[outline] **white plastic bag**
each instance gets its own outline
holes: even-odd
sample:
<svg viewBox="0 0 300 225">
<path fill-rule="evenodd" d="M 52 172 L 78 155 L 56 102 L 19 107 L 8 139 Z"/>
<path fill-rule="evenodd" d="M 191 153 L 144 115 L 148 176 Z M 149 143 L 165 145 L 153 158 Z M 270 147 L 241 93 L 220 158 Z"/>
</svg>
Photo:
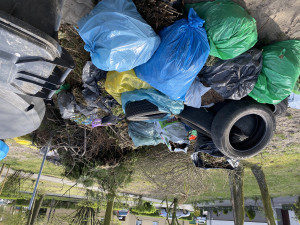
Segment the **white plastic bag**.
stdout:
<svg viewBox="0 0 300 225">
<path fill-rule="evenodd" d="M 188 90 L 187 94 L 186 92 L 185 100 L 184 104 L 195 108 L 200 108 L 201 106 L 201 97 L 212 88 L 210 87 L 206 87 L 201 83 L 199 78 L 197 76 Z"/>
<path fill-rule="evenodd" d="M 291 94 L 288 99 L 288 106 L 291 108 L 300 109 L 300 96 L 299 94 L 291 93 Z"/>
</svg>

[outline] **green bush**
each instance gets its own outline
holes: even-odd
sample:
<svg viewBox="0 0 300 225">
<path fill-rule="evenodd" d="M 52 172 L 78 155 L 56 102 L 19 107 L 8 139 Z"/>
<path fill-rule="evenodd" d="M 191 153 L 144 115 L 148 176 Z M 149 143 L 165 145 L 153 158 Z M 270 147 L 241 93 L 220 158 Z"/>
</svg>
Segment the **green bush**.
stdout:
<svg viewBox="0 0 300 225">
<path fill-rule="evenodd" d="M 256 215 L 255 210 L 254 210 L 250 208 L 251 209 L 247 209 L 246 212 L 247 216 L 251 222 L 253 219 L 254 219 Z"/>
<path fill-rule="evenodd" d="M 214 207 L 213 212 L 216 216 L 218 214 L 218 210 L 215 208 Z"/>
<path fill-rule="evenodd" d="M 149 202 L 144 202 L 139 204 L 135 207 L 131 209 L 131 211 L 139 214 L 152 214 L 156 212 L 156 208 Z"/>
<path fill-rule="evenodd" d="M 228 210 L 227 209 L 223 209 L 223 214 L 226 215 L 228 214 Z"/>
<path fill-rule="evenodd" d="M 295 214 L 300 222 L 300 196 L 299 196 L 297 201 L 294 205 L 294 210 Z"/>
</svg>

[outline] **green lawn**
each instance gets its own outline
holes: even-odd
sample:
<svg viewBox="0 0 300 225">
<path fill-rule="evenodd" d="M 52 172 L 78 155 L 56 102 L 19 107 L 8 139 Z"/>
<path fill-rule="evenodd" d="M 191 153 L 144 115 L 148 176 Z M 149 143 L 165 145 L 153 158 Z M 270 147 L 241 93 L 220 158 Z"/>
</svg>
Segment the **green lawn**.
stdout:
<svg viewBox="0 0 300 225">
<path fill-rule="evenodd" d="M 246 198 L 255 198 L 260 197 L 260 191 L 255 178 L 251 171 L 251 169 L 247 167 L 247 162 L 253 163 L 261 166 L 265 174 L 269 190 L 271 197 L 300 195 L 300 168 L 299 164 L 300 160 L 300 144 L 293 143 L 285 147 L 276 146 L 278 147 L 275 149 L 269 149 L 254 157 L 241 162 L 244 166 L 246 164 L 244 180 L 244 194 Z M 188 185 L 184 180 L 178 180 L 175 173 L 174 176 L 174 182 L 178 186 L 182 186 L 181 194 L 185 189 L 189 191 L 189 196 L 186 202 L 203 201 L 209 201 L 226 199 L 230 199 L 230 190 L 228 182 L 228 172 L 224 170 L 203 170 L 199 169 L 199 173 L 203 174 L 202 180 L 200 183 L 197 179 L 190 178 Z M 170 171 L 167 165 L 163 167 L 152 166 L 156 170 L 152 170 L 154 173 L 151 179 L 144 174 L 141 170 L 142 164 L 137 162 L 136 171 L 133 177 L 133 182 L 123 189 L 123 191 L 131 193 L 141 194 L 155 198 L 161 199 L 167 196 L 171 199 L 174 196 L 167 191 L 162 193 L 161 193 L 157 187 L 155 181 L 162 183 L 164 178 L 156 179 L 161 176 L 166 176 L 167 172 L 165 171 Z M 172 189 L 176 186 L 172 183 L 168 186 Z M 148 161 L 150 166 L 149 169 L 151 169 L 151 165 Z M 161 160 L 167 160 L 166 158 Z M 200 184 L 200 186 L 195 185 Z"/>
<path fill-rule="evenodd" d="M 269 190 L 271 197 L 288 196 L 300 195 L 300 168 L 299 164 L 300 160 L 300 144 L 293 144 L 283 149 L 278 148 L 277 152 L 268 153 L 266 151 L 261 154 L 249 159 L 243 163 L 251 162 L 262 166 L 268 185 Z M 202 192 L 200 196 L 188 200 L 190 201 L 216 200 L 219 199 L 230 199 L 230 193 L 229 186 L 227 182 L 227 179 L 222 172 L 216 171 L 211 171 L 211 176 L 214 177 L 214 181 L 210 184 L 213 188 Z M 260 197 L 260 191 L 255 178 L 251 171 L 251 169 L 246 167 L 244 179 L 244 193 L 245 197 L 252 198 Z"/>
<path fill-rule="evenodd" d="M 14 151 L 15 146 L 19 147 L 21 145 L 19 145 L 11 140 L 9 140 L 8 143 L 11 149 L 10 150 L 6 158 L 0 162 L 0 167 L 4 163 L 6 163 L 11 168 L 14 170 L 21 170 L 25 172 L 28 172 L 39 173 L 40 168 L 43 158 L 43 156 L 38 154 L 38 150 L 36 150 L 28 148 L 20 153 L 16 150 Z M 43 175 L 47 175 L 55 177 L 63 177 L 62 175 L 64 171 L 62 166 L 57 166 L 50 162 L 46 161 L 43 170 Z"/>
</svg>

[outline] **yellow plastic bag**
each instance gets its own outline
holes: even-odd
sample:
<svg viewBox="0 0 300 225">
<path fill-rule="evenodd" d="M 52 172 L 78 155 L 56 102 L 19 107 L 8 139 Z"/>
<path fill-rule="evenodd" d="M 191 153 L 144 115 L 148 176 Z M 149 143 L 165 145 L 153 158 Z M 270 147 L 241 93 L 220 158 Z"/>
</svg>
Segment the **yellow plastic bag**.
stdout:
<svg viewBox="0 0 300 225">
<path fill-rule="evenodd" d="M 137 77 L 133 69 L 128 71 L 123 72 L 111 71 L 107 73 L 107 77 L 105 83 L 105 89 L 118 103 L 122 104 L 121 99 L 121 94 L 124 92 L 133 91 L 137 89 L 147 89 L 152 88 L 149 84 L 143 81 Z"/>
<path fill-rule="evenodd" d="M 37 150 L 38 149 L 36 145 L 35 147 L 35 144 L 32 144 L 32 137 L 29 135 L 24 135 L 26 136 L 17 137 L 13 138 L 14 141 L 19 144 L 23 146 L 29 147 L 29 148 Z"/>
</svg>

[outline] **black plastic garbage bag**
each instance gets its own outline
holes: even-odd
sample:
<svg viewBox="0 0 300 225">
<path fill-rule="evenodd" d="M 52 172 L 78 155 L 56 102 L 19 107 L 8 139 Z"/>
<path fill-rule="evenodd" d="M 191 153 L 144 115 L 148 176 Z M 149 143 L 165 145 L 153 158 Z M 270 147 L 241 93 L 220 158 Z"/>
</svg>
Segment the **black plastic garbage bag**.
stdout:
<svg viewBox="0 0 300 225">
<path fill-rule="evenodd" d="M 58 94 L 58 103 L 61 114 L 63 119 L 70 119 L 74 121 L 79 124 L 88 125 L 92 125 L 93 127 L 100 126 L 115 125 L 121 118 L 116 117 L 112 115 L 111 108 L 118 104 L 111 96 L 101 96 L 101 91 L 97 83 L 97 82 L 101 80 L 105 80 L 107 72 L 99 69 L 94 66 L 91 62 L 87 62 L 84 67 L 82 75 L 83 85 L 82 95 L 84 99 L 84 104 L 77 102 L 73 94 L 64 90 Z M 99 118 L 99 111 L 102 111 L 109 115 L 102 118 Z"/>
<path fill-rule="evenodd" d="M 220 60 L 216 62 L 213 66 L 205 66 L 201 71 L 199 75 L 201 82 L 204 82 L 226 99 L 240 100 L 242 98 L 248 95 L 253 89 L 257 81 L 262 68 L 262 51 L 257 49 L 252 49 L 232 59 L 226 60 Z"/>
<path fill-rule="evenodd" d="M 69 119 L 76 116 L 76 108 L 77 102 L 76 104 L 75 98 L 72 94 L 63 90 L 58 95 L 58 104 L 60 112 L 60 113 L 63 119 Z"/>
<path fill-rule="evenodd" d="M 94 92 L 98 92 L 99 90 L 97 83 L 100 80 L 105 80 L 106 78 L 107 71 L 103 71 L 103 70 L 97 68 L 91 61 L 87 61 L 85 64 L 85 65 L 82 72 L 82 80 L 84 84 L 83 85 L 84 88 L 88 88 L 92 91 Z"/>
<path fill-rule="evenodd" d="M 105 80 L 106 78 L 107 71 L 104 71 L 95 67 L 91 61 L 87 61 L 83 69 L 82 77 L 83 85 L 84 89 L 82 90 L 82 94 L 85 100 L 89 107 L 97 108 L 101 108 L 104 112 L 108 113 L 110 112 L 108 108 L 108 107 L 112 107 L 117 104 L 118 104 L 113 98 L 109 96 L 103 97 L 101 96 L 101 92 L 97 83 L 100 80 Z"/>
<path fill-rule="evenodd" d="M 194 151 L 197 152 L 203 152 L 215 157 L 222 157 L 224 156 L 215 145 L 210 137 L 208 137 L 203 134 L 199 132 L 197 132 L 197 137 Z"/>
<path fill-rule="evenodd" d="M 211 138 L 204 135 L 199 132 L 197 132 L 197 137 L 195 147 L 195 151 L 191 156 L 191 158 L 195 166 L 199 168 L 206 169 L 225 169 L 232 170 L 238 167 L 239 163 L 238 161 L 227 158 L 224 157 L 223 153 L 220 152 L 213 142 Z M 209 160 L 210 155 L 214 158 L 213 160 Z"/>
</svg>

